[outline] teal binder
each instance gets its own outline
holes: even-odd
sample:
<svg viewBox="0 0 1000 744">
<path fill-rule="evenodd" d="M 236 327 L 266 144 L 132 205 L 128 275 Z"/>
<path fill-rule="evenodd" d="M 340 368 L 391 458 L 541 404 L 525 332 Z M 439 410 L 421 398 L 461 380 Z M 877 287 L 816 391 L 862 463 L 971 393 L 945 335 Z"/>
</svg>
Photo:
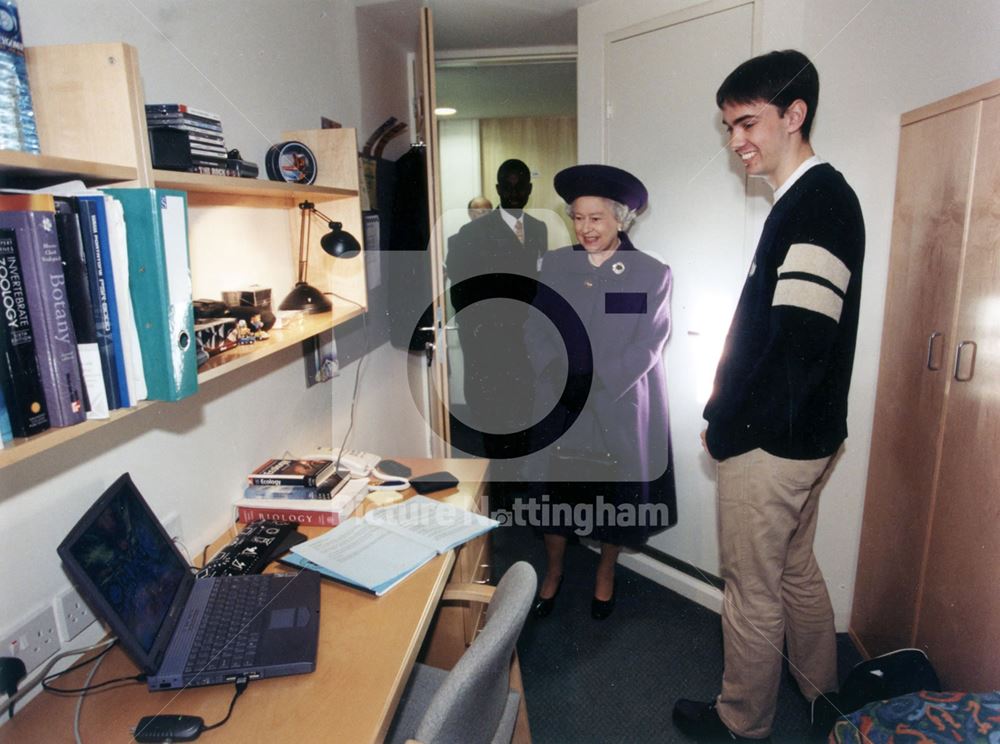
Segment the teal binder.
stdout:
<svg viewBox="0 0 1000 744">
<path fill-rule="evenodd" d="M 139 188 L 109 188 L 102 190 L 122 203 L 126 225 L 130 291 L 138 333 L 149 399 L 167 401 L 178 400 L 197 392 L 197 370 L 191 280 L 188 243 L 186 193 L 174 190 Z"/>
</svg>

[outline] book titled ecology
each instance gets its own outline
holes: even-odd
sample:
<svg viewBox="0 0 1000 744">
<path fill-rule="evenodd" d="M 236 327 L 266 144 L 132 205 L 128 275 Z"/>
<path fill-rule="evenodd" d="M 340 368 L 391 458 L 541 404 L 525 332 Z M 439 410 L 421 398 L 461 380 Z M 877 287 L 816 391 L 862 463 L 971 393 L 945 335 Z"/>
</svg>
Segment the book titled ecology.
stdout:
<svg viewBox="0 0 1000 744">
<path fill-rule="evenodd" d="M 294 485 L 314 487 L 335 472 L 335 463 L 328 459 L 307 459 L 285 458 L 283 459 L 270 459 L 255 469 L 249 474 L 248 478 L 250 485 L 263 485 L 267 486 L 282 485 Z"/>
<path fill-rule="evenodd" d="M 242 498 L 235 502 L 239 521 L 245 523 L 261 520 L 283 521 L 310 526 L 335 527 L 351 516 L 368 493 L 368 480 L 364 478 L 349 480 L 332 499 L 306 499 Z"/>
</svg>

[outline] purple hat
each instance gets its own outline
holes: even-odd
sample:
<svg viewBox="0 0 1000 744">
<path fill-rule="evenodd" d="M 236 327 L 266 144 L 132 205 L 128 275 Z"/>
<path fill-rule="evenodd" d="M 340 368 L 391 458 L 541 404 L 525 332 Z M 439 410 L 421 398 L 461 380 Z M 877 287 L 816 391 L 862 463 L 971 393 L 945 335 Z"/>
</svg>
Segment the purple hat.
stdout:
<svg viewBox="0 0 1000 744">
<path fill-rule="evenodd" d="M 648 198 L 647 190 L 640 180 L 629 172 L 612 166 L 597 164 L 585 164 L 570 167 L 558 172 L 554 178 L 554 187 L 561 198 L 569 204 L 580 196 L 596 196 L 608 198 L 621 203 L 634 210 L 639 211 L 646 205 Z"/>
</svg>

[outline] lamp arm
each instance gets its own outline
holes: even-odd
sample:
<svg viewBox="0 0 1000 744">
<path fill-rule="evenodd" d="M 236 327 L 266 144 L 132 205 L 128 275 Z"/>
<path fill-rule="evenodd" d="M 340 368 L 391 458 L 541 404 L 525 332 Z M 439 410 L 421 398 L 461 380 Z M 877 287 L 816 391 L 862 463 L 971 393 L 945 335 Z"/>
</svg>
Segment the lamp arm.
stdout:
<svg viewBox="0 0 1000 744">
<path fill-rule="evenodd" d="M 329 217 L 319 210 L 313 206 L 311 211 L 319 217 L 324 220 L 330 225 L 338 227 L 342 227 L 342 223 L 334 220 Z"/>
</svg>

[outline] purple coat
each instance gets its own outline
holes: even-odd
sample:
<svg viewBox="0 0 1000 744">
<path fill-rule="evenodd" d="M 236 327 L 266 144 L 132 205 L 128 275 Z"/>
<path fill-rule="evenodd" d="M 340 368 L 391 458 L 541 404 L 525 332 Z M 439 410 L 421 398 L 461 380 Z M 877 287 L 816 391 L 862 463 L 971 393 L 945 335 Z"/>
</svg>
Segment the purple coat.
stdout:
<svg viewBox="0 0 1000 744">
<path fill-rule="evenodd" d="M 539 281 L 565 300 L 582 322 L 583 340 L 570 330 L 564 338 L 546 316 L 554 320 L 569 313 L 569 307 L 541 291 L 525 327 L 527 349 L 535 377 L 535 421 L 555 411 L 558 415 L 550 417 L 557 429 L 539 432 L 545 439 L 564 431 L 553 443 L 529 458 L 528 479 L 534 481 L 553 481 L 555 448 L 575 455 L 588 452 L 615 462 L 616 492 L 610 497 L 619 503 L 663 503 L 670 509 L 670 525 L 677 520 L 670 444 L 668 406 L 663 350 L 670 331 L 671 271 L 656 258 L 635 249 L 626 234 L 620 233 L 621 246 L 599 269 L 591 266 L 581 245 L 563 248 L 545 255 Z M 572 387 L 584 386 L 585 403 L 573 422 L 573 407 L 559 396 Z M 582 468 L 579 480 L 587 477 Z M 564 471 L 557 478 L 568 478 Z"/>
</svg>

